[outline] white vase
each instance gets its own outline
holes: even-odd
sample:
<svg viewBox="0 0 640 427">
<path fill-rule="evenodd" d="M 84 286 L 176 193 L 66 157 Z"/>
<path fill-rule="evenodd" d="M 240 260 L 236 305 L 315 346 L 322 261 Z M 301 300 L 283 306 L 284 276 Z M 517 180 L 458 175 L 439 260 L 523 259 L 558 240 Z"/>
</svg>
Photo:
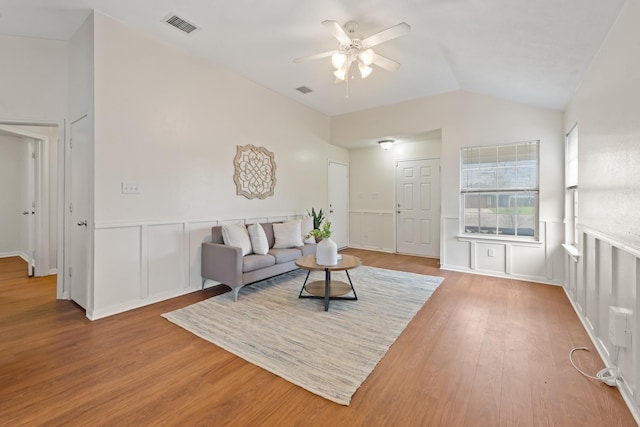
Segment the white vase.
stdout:
<svg viewBox="0 0 640 427">
<path fill-rule="evenodd" d="M 316 263 L 319 265 L 324 265 L 329 266 L 336 265 L 338 261 L 337 248 L 336 243 L 329 238 L 324 238 L 317 244 L 316 253 Z"/>
</svg>

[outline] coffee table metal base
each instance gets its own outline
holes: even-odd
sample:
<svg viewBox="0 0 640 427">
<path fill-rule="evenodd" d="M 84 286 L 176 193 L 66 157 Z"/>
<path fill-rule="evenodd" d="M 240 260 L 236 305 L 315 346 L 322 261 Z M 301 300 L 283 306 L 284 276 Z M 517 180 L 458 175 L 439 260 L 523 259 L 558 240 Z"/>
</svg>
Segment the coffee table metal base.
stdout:
<svg viewBox="0 0 640 427">
<path fill-rule="evenodd" d="M 324 311 L 328 311 L 330 300 L 356 300 L 358 299 L 349 274 L 347 270 L 345 270 L 349 283 L 347 283 L 340 281 L 331 280 L 331 272 L 329 269 L 325 269 L 325 281 L 315 281 L 307 283 L 311 271 L 309 271 L 306 277 L 302 288 L 299 295 L 299 298 L 307 298 L 324 299 L 325 305 Z M 353 297 L 348 297 L 342 296 L 350 292 L 353 292 Z M 302 295 L 305 290 L 310 295 Z"/>
</svg>

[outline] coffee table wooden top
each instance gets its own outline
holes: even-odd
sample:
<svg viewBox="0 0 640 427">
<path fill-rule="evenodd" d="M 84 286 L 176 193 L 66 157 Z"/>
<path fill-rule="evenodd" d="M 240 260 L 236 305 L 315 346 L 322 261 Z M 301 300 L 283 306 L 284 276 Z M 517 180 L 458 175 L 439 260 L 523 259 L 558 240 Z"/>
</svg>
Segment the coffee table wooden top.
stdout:
<svg viewBox="0 0 640 427">
<path fill-rule="evenodd" d="M 314 254 L 310 254 L 297 259 L 294 264 L 303 269 L 313 271 L 337 271 L 353 269 L 362 265 L 361 260 L 357 257 L 351 255 L 343 254 L 341 261 L 340 259 L 336 265 L 320 265 L 316 263 L 316 259 Z"/>
</svg>

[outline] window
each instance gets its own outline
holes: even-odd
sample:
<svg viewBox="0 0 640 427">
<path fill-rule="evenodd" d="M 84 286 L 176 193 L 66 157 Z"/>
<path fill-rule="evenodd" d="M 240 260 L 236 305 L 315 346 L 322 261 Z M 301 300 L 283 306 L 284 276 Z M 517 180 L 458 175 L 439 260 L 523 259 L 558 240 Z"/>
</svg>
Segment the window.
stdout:
<svg viewBox="0 0 640 427">
<path fill-rule="evenodd" d="M 566 231 L 565 243 L 572 245 L 577 245 L 578 235 L 577 229 L 578 219 L 578 129 L 576 123 L 566 135 L 565 144 L 565 217 Z"/>
<path fill-rule="evenodd" d="M 537 238 L 539 190 L 538 185 L 539 153 L 539 141 L 525 142 L 499 146 L 471 147 L 461 149 L 461 201 L 463 212 L 463 233 L 491 236 L 514 236 L 532 238 Z"/>
</svg>

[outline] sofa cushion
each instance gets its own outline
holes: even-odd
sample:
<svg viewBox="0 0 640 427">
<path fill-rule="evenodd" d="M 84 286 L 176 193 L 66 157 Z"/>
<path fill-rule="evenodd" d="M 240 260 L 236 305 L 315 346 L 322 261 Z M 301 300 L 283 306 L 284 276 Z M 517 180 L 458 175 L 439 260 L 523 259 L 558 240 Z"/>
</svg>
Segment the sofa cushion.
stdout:
<svg viewBox="0 0 640 427">
<path fill-rule="evenodd" d="M 287 263 L 285 262 L 293 261 L 302 256 L 302 251 L 298 248 L 273 248 L 269 250 L 269 254 L 275 257 L 276 264 Z"/>
<path fill-rule="evenodd" d="M 223 244 L 224 244 L 224 240 L 222 234 L 222 226 L 213 226 L 212 229 L 212 243 Z"/>
<path fill-rule="evenodd" d="M 244 256 L 242 260 L 243 264 L 243 273 L 257 270 L 263 268 L 271 266 L 276 264 L 276 258 L 273 256 L 268 254 L 266 255 L 260 255 L 253 254 Z"/>
<path fill-rule="evenodd" d="M 302 239 L 301 222 L 300 219 L 283 222 L 285 223 L 274 223 L 273 226 L 275 241 L 273 248 L 288 248 L 299 247 L 303 245 Z"/>
<path fill-rule="evenodd" d="M 273 247 L 275 240 L 273 232 L 273 223 L 269 222 L 265 223 L 261 223 L 261 225 L 266 235 L 269 246 L 269 248 Z"/>
<path fill-rule="evenodd" d="M 238 247 L 242 248 L 242 255 L 252 254 L 252 248 L 250 239 L 245 225 L 241 223 L 236 223 L 222 226 L 222 233 L 225 246 L 226 245 Z"/>
<path fill-rule="evenodd" d="M 255 254 L 266 255 L 269 249 L 269 243 L 266 234 L 260 223 L 248 225 L 247 229 L 251 243 L 252 249 Z"/>
</svg>

